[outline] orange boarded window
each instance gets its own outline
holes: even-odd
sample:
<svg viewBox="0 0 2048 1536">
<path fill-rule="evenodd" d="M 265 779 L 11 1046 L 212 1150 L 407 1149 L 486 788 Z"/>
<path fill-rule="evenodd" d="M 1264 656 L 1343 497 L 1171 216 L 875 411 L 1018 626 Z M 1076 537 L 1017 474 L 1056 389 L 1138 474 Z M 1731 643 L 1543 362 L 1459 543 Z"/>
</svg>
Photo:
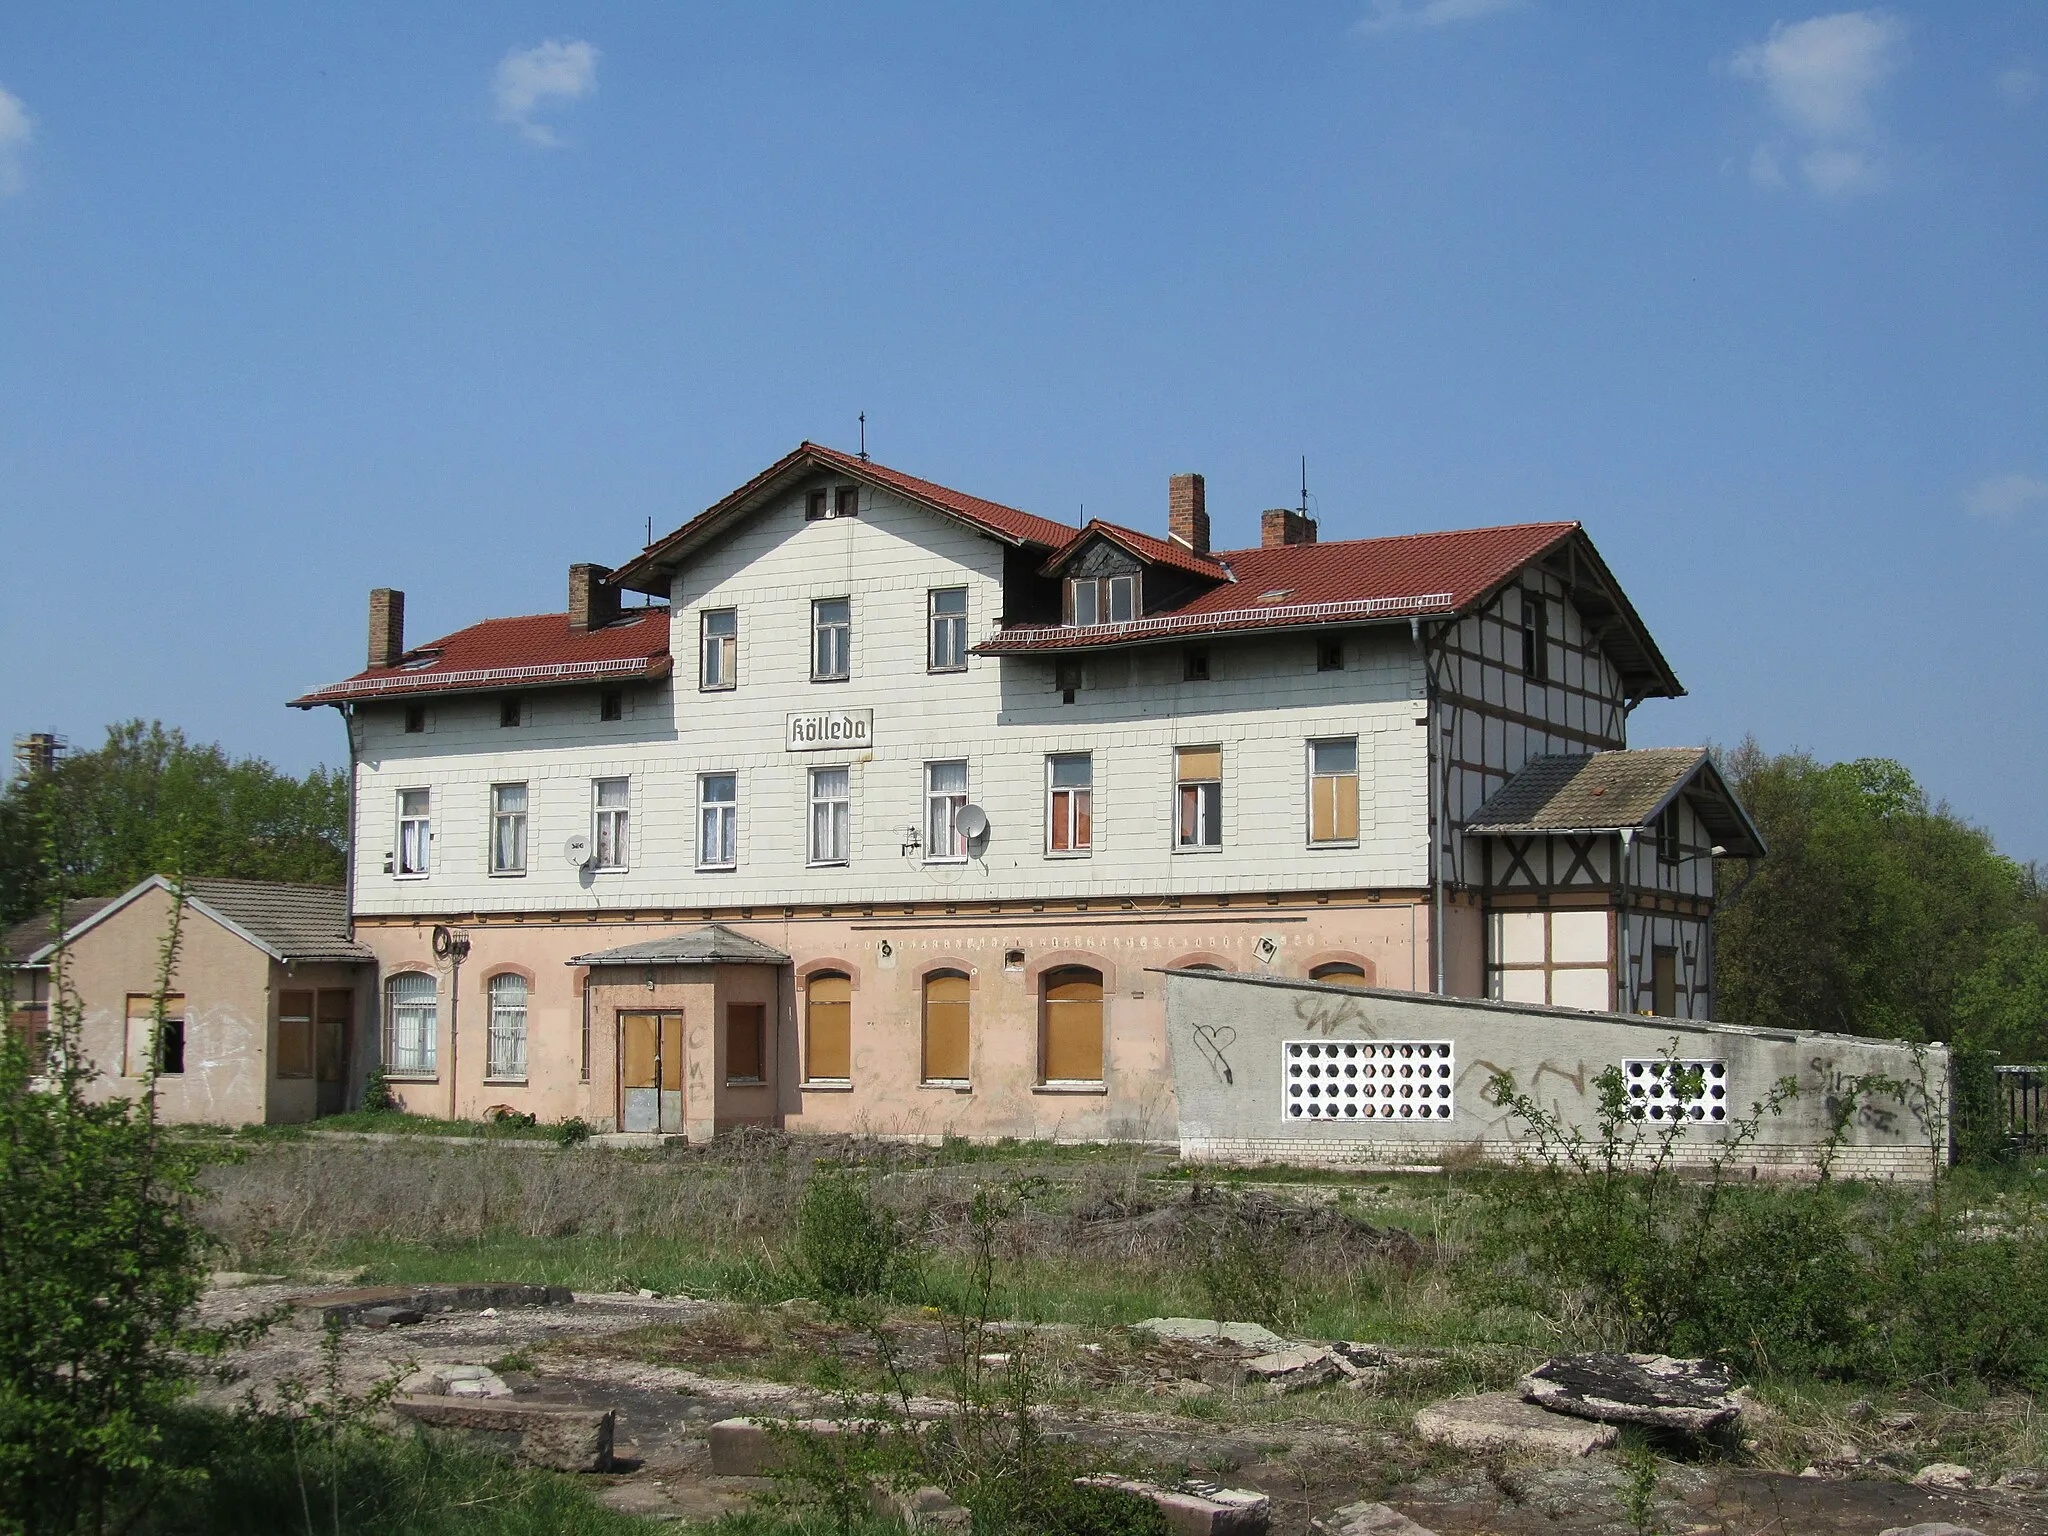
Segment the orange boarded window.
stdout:
<svg viewBox="0 0 2048 1536">
<path fill-rule="evenodd" d="M 1042 983 L 1042 1075 L 1045 1081 L 1101 1082 L 1103 1055 L 1103 979 L 1100 972 L 1087 967 L 1067 967 L 1045 972 Z"/>
<path fill-rule="evenodd" d="M 969 979 L 963 972 L 948 970 L 931 973 L 925 980 L 923 1019 L 923 1079 L 928 1082 L 966 1082 L 969 1077 Z"/>
<path fill-rule="evenodd" d="M 1356 738 L 1310 742 L 1311 767 L 1310 838 L 1311 843 L 1355 843 L 1358 838 L 1358 751 Z"/>
<path fill-rule="evenodd" d="M 820 972 L 806 979 L 806 1079 L 812 1081 L 845 1081 L 850 1079 L 851 979 L 841 972 Z"/>
<path fill-rule="evenodd" d="M 1359 965 L 1347 962 L 1332 962 L 1314 967 L 1309 972 L 1310 979 L 1329 984 L 1360 988 L 1371 985 L 1367 972 Z"/>
</svg>

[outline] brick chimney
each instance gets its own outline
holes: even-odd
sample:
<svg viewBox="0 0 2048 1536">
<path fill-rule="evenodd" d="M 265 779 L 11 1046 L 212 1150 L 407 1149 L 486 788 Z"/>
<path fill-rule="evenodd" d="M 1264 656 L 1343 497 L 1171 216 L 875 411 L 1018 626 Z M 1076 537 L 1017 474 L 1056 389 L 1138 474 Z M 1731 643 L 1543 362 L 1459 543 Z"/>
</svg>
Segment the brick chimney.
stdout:
<svg viewBox="0 0 2048 1536">
<path fill-rule="evenodd" d="M 1277 508 L 1264 511 L 1261 520 L 1261 548 L 1274 548 L 1293 545 L 1305 545 L 1317 543 L 1318 522 L 1293 509 Z"/>
<path fill-rule="evenodd" d="M 609 567 L 580 562 L 569 567 L 568 621 L 572 632 L 585 633 L 600 629 L 618 619 L 621 613 L 618 589 L 605 584 L 605 579 L 612 573 Z"/>
<path fill-rule="evenodd" d="M 371 590 L 369 601 L 368 666 L 372 668 L 386 668 L 396 665 L 404 653 L 404 612 L 405 594 L 400 590 L 381 588 Z"/>
<path fill-rule="evenodd" d="M 1172 474 L 1169 484 L 1169 534 L 1196 554 L 1207 555 L 1210 550 L 1210 528 L 1206 509 L 1204 476 L 1198 473 Z"/>
</svg>

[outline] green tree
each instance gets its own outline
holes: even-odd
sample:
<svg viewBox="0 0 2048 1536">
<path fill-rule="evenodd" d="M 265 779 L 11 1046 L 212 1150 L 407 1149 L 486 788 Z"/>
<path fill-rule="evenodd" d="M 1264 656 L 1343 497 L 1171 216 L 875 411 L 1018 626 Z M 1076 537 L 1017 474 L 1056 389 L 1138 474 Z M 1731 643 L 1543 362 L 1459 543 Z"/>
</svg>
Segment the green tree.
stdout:
<svg viewBox="0 0 2048 1536">
<path fill-rule="evenodd" d="M 152 873 L 171 871 L 175 848 L 188 878 L 239 878 L 338 884 L 342 876 L 348 793 L 346 773 L 318 768 L 297 780 L 258 758 L 233 759 L 217 745 L 192 745 L 177 728 L 134 720 L 110 727 L 104 746 L 64 759 L 53 771 L 15 777 L 0 796 L 0 922 L 11 923 L 50 909 L 53 889 L 59 882 L 73 895 L 116 895 Z M 61 855 L 49 855 L 41 829 L 55 824 L 67 829 Z"/>
<path fill-rule="evenodd" d="M 1769 755 L 1750 739 L 1724 757 L 1723 768 L 1772 848 L 1753 879 L 1717 919 L 1718 1006 L 1724 1018 L 1751 1025 L 1966 1043 L 2021 1058 L 2048 1048 L 2048 943 L 2040 927 L 2041 891 L 2035 871 L 1997 853 L 1990 834 L 1932 803 L 1904 765 L 1884 758 L 1825 765 L 1804 752 Z M 1742 879 L 1739 868 L 1721 871 L 1724 894 Z"/>
</svg>

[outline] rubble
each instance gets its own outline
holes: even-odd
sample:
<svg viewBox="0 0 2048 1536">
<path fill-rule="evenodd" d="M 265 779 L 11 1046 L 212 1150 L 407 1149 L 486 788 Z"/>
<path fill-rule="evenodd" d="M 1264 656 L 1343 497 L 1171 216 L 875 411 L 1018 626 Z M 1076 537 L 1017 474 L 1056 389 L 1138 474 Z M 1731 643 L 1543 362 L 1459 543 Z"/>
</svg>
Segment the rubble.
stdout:
<svg viewBox="0 0 2048 1536">
<path fill-rule="evenodd" d="M 1212 1484 L 1186 1483 L 1172 1489 L 1145 1481 L 1108 1476 L 1091 1476 L 1075 1480 L 1081 1485 L 1115 1489 L 1142 1497 L 1157 1506 L 1176 1536 L 1267 1536 L 1271 1518 L 1270 1498 L 1253 1490 L 1231 1489 Z"/>
<path fill-rule="evenodd" d="M 1554 1357 L 1520 1380 L 1519 1387 L 1524 1400 L 1556 1413 L 1607 1423 L 1634 1423 L 1698 1434 L 1708 1433 L 1734 1420 L 1743 1405 L 1730 1394 L 1731 1382 L 1726 1366 L 1703 1360 L 1639 1354 L 1593 1353 Z"/>
<path fill-rule="evenodd" d="M 1324 1536 L 1436 1536 L 1436 1534 L 1383 1503 L 1359 1502 L 1345 1507 L 1311 1522 L 1312 1529 Z"/>
<path fill-rule="evenodd" d="M 1972 1469 L 1956 1463 L 1938 1462 L 1923 1467 L 1908 1480 L 1915 1486 L 1938 1489 L 1965 1489 L 1971 1486 L 1974 1476 Z"/>
<path fill-rule="evenodd" d="M 1295 1345 L 1259 1356 L 1243 1363 L 1247 1379 L 1263 1383 L 1279 1393 L 1290 1393 L 1324 1386 L 1352 1372 L 1330 1347 L 1312 1345 Z"/>
<path fill-rule="evenodd" d="M 488 1445 L 510 1451 L 514 1459 L 526 1465 L 562 1472 L 607 1472 L 612 1469 L 615 1422 L 614 1410 L 477 1397 L 413 1396 L 393 1399 L 392 1408 L 399 1416 L 430 1428 L 460 1431 Z"/>
<path fill-rule="evenodd" d="M 1229 1342 L 1268 1351 L 1287 1347 L 1288 1342 L 1268 1328 L 1255 1323 L 1177 1317 L 1163 1318 L 1147 1319 L 1130 1325 L 1133 1330 L 1148 1332 L 1160 1338 L 1210 1343 Z"/>
</svg>

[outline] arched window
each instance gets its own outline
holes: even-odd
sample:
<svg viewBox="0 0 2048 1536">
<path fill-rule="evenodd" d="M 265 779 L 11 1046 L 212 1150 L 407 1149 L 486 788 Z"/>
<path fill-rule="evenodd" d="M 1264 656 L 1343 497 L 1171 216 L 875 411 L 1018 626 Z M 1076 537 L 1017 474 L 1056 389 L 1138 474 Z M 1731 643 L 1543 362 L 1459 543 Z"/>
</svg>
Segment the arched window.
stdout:
<svg viewBox="0 0 2048 1536">
<path fill-rule="evenodd" d="M 1356 988 L 1363 988 L 1371 985 L 1371 980 L 1364 968 L 1353 962 L 1331 962 L 1313 967 L 1309 973 L 1309 978 L 1323 983 Z"/>
<path fill-rule="evenodd" d="M 1220 972 L 1224 970 L 1223 966 L 1214 962 L 1200 961 L 1195 961 L 1173 967 L 1179 970 L 1201 972 Z"/>
<path fill-rule="evenodd" d="M 437 1061 L 437 983 L 434 975 L 423 972 L 403 972 L 393 976 L 388 983 L 383 1058 L 388 1072 L 399 1075 L 430 1076 L 435 1072 Z"/>
<path fill-rule="evenodd" d="M 1041 1076 L 1047 1082 L 1098 1082 L 1102 1081 L 1104 1032 L 1103 975 L 1093 968 L 1075 966 L 1049 970 L 1041 978 Z"/>
<path fill-rule="evenodd" d="M 850 1080 L 851 980 L 845 973 L 827 971 L 814 973 L 805 982 L 806 1046 L 805 1058 L 806 1080 L 814 1082 L 844 1082 Z"/>
<path fill-rule="evenodd" d="M 970 1069 L 969 1038 L 969 977 L 959 970 L 940 970 L 927 975 L 924 984 L 922 1060 L 923 1081 L 955 1084 L 968 1082 Z"/>
<path fill-rule="evenodd" d="M 524 1081 L 527 1075 L 527 1007 L 528 985 L 524 977 L 516 973 L 503 973 L 490 978 L 486 1075 L 488 1079 Z"/>
</svg>

